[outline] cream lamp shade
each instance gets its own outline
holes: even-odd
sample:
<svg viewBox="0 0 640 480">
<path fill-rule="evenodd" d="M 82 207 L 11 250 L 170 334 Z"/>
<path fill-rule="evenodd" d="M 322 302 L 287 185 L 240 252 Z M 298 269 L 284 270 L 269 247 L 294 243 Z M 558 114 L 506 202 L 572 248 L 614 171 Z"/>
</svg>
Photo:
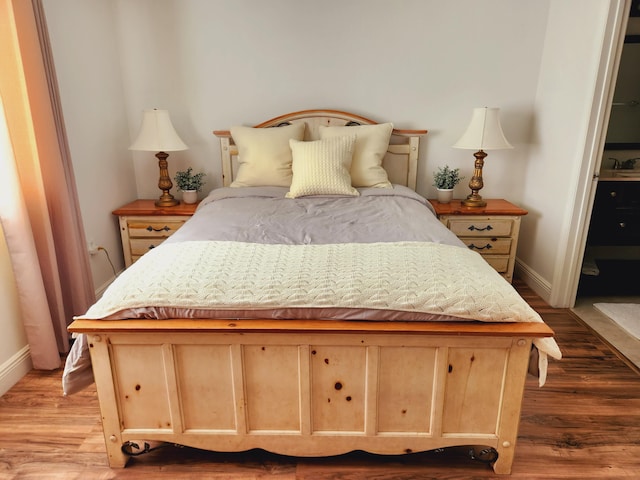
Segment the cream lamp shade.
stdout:
<svg viewBox="0 0 640 480">
<path fill-rule="evenodd" d="M 143 118 L 137 138 L 129 148 L 130 150 L 145 151 L 179 151 L 188 149 L 175 130 L 170 119 L 168 110 L 153 109 L 143 111 Z"/>
<path fill-rule="evenodd" d="M 169 192 L 173 185 L 169 176 L 168 171 L 167 152 L 185 150 L 189 148 L 180 138 L 172 124 L 167 110 L 153 109 L 144 111 L 143 118 L 137 138 L 129 148 L 130 150 L 143 151 L 154 151 L 159 161 L 160 176 L 158 186 L 161 190 L 162 194 L 155 204 L 160 207 L 168 207 L 178 205 L 179 201 L 175 199 Z"/>
<path fill-rule="evenodd" d="M 462 205 L 473 207 L 481 207 L 486 206 L 486 203 L 478 193 L 483 186 L 482 171 L 484 163 L 484 159 L 487 155 L 484 150 L 509 149 L 514 147 L 507 140 L 502 129 L 499 118 L 499 108 L 480 107 L 474 108 L 471 120 L 466 130 L 462 136 L 453 146 L 452 148 L 478 150 L 473 156 L 476 158 L 474 166 L 474 173 L 470 181 L 469 186 L 472 192 L 466 199 L 462 201 Z"/>
<path fill-rule="evenodd" d="M 453 146 L 452 148 L 482 150 L 507 149 L 513 148 L 504 135 L 499 118 L 499 108 L 480 107 L 473 110 L 472 117 L 467 129 L 459 140 Z"/>
</svg>

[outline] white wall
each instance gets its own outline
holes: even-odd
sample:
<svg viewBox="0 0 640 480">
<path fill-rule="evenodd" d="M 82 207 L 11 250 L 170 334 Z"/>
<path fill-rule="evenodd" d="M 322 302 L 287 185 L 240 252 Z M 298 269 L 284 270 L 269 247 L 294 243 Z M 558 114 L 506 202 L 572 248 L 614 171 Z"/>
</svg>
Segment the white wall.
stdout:
<svg viewBox="0 0 640 480">
<path fill-rule="evenodd" d="M 354 0 L 348 1 L 244 0 L 44 0 L 53 48 L 88 238 L 108 245 L 115 253 L 118 229 L 109 217 L 111 209 L 136 197 L 157 198 L 157 163 L 152 154 L 126 151 L 138 128 L 143 108 L 168 108 L 175 127 L 190 149 L 169 155 L 170 174 L 188 166 L 207 172 L 208 188 L 220 186 L 219 146 L 211 131 L 239 124 L 255 124 L 283 113 L 310 108 L 343 109 L 381 121 L 393 121 L 398 128 L 426 128 L 430 131 L 423 143 L 418 192 L 433 196 L 432 171 L 446 163 L 471 177 L 474 152 L 450 148 L 467 126 L 473 106 L 501 106 L 504 131 L 515 149 L 489 152 L 484 171 L 483 197 L 505 197 L 531 210 L 524 221 L 518 257 L 549 291 L 558 259 L 558 232 L 562 232 L 577 184 L 571 178 L 579 169 L 589 111 L 592 100 L 608 0 L 458 0 L 450 3 L 439 0 Z M 467 195 L 468 187 L 459 185 L 456 196 Z M 132 162 L 135 170 L 135 187 L 130 176 Z M 93 260 L 94 277 L 100 271 Z"/>
<path fill-rule="evenodd" d="M 169 158 L 171 171 L 191 165 L 208 173 L 209 187 L 219 186 L 219 158 L 217 141 L 210 131 L 242 123 L 254 124 L 284 113 L 309 108 L 333 108 L 351 111 L 382 121 L 392 120 L 399 128 L 426 128 L 431 130 L 423 147 L 424 161 L 419 172 L 419 192 L 433 195 L 432 172 L 443 163 L 462 167 L 469 179 L 473 165 L 472 153 L 450 148 L 466 127 L 473 107 L 486 105 L 502 107 L 506 133 L 517 148 L 513 151 L 491 153 L 486 168 L 485 195 L 513 197 L 522 185 L 537 79 L 544 38 L 548 2 L 503 1 L 400 1 L 375 0 L 306 2 L 287 0 L 268 1 L 141 0 L 118 2 L 121 56 L 129 125 L 134 136 L 143 109 L 156 106 L 170 109 L 175 126 L 191 150 L 173 153 Z M 134 153 L 139 196 L 157 196 L 157 175 L 147 153 Z M 462 184 L 459 195 L 468 191 Z"/>
<path fill-rule="evenodd" d="M 522 206 L 530 210 L 527 221 L 523 223 L 521 239 L 518 252 L 519 258 L 551 289 L 551 284 L 558 262 L 564 261 L 558 255 L 566 241 L 567 226 L 571 220 L 581 167 L 585 152 L 585 137 L 588 133 L 589 124 L 608 8 L 607 2 L 599 0 L 557 0 L 551 2 L 551 6 L 544 52 L 535 104 L 536 116 L 526 174 L 529 179 L 522 193 Z"/>
<path fill-rule="evenodd" d="M 120 66 L 115 16 L 115 2 L 108 0 L 77 1 L 43 0 L 64 116 L 87 241 L 105 247 L 117 271 L 124 267 L 117 220 L 110 212 L 137 197 L 131 153 L 127 150 L 130 143 L 129 126 L 126 121 L 125 100 Z M 90 258 L 94 284 L 98 290 L 113 278 L 113 271 L 103 251 Z"/>
</svg>

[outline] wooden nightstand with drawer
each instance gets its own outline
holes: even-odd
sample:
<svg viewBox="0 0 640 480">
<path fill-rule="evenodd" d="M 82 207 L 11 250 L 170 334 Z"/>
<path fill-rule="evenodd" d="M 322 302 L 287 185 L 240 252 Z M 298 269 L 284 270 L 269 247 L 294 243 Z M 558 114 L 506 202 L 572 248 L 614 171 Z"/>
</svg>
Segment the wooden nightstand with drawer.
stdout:
<svg viewBox="0 0 640 480">
<path fill-rule="evenodd" d="M 488 263 L 501 274 L 508 281 L 512 283 L 521 217 L 529 212 L 527 211 L 502 199 L 485 199 L 488 204 L 484 207 L 467 207 L 462 205 L 460 200 L 453 200 L 445 205 L 435 200 L 429 200 L 435 210 L 440 221 L 463 241 L 469 248 L 479 252 Z"/>
<path fill-rule="evenodd" d="M 142 255 L 161 243 L 176 231 L 192 216 L 198 204 L 181 204 L 171 207 L 157 207 L 152 199 L 140 199 L 116 209 L 112 213 L 118 216 L 124 256 L 125 267 L 129 267 L 133 263 Z"/>
</svg>

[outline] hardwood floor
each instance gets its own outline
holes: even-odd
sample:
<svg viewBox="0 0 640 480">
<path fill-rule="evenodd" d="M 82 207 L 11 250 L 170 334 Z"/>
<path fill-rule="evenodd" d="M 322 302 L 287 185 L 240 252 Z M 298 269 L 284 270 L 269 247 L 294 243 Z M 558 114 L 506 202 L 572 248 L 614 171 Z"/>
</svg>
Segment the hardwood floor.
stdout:
<svg viewBox="0 0 640 480">
<path fill-rule="evenodd" d="M 115 470 L 108 468 L 101 430 L 97 398 L 93 387 L 70 397 L 62 397 L 59 372 L 32 371 L 0 399 L 0 480 L 21 479 L 294 479 L 334 480 L 339 479 L 463 479 L 495 477 L 489 466 L 469 458 L 466 446 L 399 457 L 384 457 L 358 453 L 322 459 L 296 459 L 256 451 L 239 454 L 220 454 L 170 446 L 132 459 L 126 469 Z M 519 437 L 511 479 L 610 479 L 637 478 L 640 471 L 640 376 L 568 309 L 551 309 L 525 286 L 516 282 L 518 290 L 554 330 L 564 356 L 563 361 L 550 361 L 548 383 L 540 389 L 532 376 L 527 379 Z"/>
<path fill-rule="evenodd" d="M 594 303 L 640 303 L 640 296 L 584 296 L 577 298 L 574 306 L 571 310 L 586 324 L 591 328 L 609 345 L 621 352 L 640 372 L 640 339 L 636 338 L 598 309 L 594 307 Z"/>
</svg>

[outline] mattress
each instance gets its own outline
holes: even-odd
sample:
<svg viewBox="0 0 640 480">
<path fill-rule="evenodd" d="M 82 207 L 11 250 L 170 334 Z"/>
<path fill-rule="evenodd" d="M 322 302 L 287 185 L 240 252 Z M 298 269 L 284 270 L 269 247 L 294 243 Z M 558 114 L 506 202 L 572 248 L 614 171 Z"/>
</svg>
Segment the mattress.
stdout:
<svg viewBox="0 0 640 480">
<path fill-rule="evenodd" d="M 392 188 L 361 188 L 357 197 L 319 196 L 285 199 L 287 188 L 271 187 L 222 188 L 212 191 L 189 220 L 165 242 L 145 255 L 115 280 L 98 302 L 79 318 L 100 319 L 232 318 L 327 319 L 387 321 L 471 320 L 493 322 L 543 322 L 539 316 L 497 272 L 442 225 L 425 199 L 406 187 L 396 185 Z M 79 338 L 67 360 L 63 382 L 65 392 L 70 393 L 86 386 L 90 373 L 86 338 Z M 534 341 L 539 351 L 541 372 L 546 373 L 547 354 L 559 359 L 560 353 L 552 337 Z"/>
</svg>

